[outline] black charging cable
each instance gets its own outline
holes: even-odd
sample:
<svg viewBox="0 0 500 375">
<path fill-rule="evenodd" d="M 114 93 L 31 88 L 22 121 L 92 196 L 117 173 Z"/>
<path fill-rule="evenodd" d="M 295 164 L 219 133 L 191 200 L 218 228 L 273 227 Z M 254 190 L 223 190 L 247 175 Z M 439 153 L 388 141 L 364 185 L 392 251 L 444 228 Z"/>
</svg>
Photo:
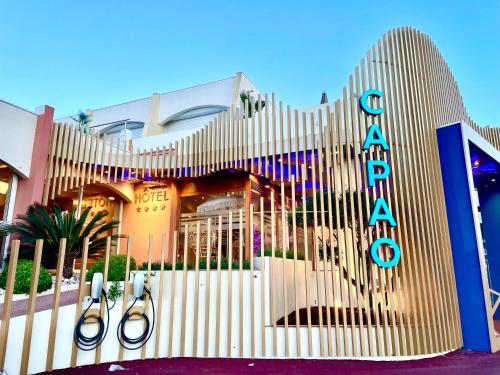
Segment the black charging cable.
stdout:
<svg viewBox="0 0 500 375">
<path fill-rule="evenodd" d="M 136 350 L 142 347 L 147 343 L 151 336 L 153 332 L 155 323 L 155 308 L 151 294 L 151 292 L 148 288 L 144 287 L 145 292 L 149 295 L 149 299 L 152 307 L 152 324 L 149 318 L 145 312 L 140 313 L 142 314 L 133 313 L 135 314 L 130 314 L 131 309 L 133 308 L 139 298 L 140 297 L 136 297 L 130 307 L 126 311 L 119 323 L 117 329 L 117 337 L 120 345 L 126 349 L 131 350 Z M 145 324 L 143 332 L 139 336 L 132 338 L 126 335 L 125 330 L 125 325 L 132 315 L 138 315 L 143 319 Z"/>
<path fill-rule="evenodd" d="M 92 301 L 80 317 L 75 327 L 74 332 L 74 342 L 78 348 L 84 351 L 90 351 L 95 349 L 102 343 L 106 336 L 108 331 L 109 325 L 109 312 L 110 310 L 106 293 L 103 289 L 102 291 L 102 296 L 104 297 L 106 306 L 107 314 L 107 322 L 105 325 L 103 319 L 100 315 L 97 317 L 98 329 L 97 333 L 93 336 L 87 336 L 82 333 L 82 327 L 85 322 L 87 313 L 94 303 L 98 303 L 100 301 L 97 299 L 92 299 Z"/>
</svg>

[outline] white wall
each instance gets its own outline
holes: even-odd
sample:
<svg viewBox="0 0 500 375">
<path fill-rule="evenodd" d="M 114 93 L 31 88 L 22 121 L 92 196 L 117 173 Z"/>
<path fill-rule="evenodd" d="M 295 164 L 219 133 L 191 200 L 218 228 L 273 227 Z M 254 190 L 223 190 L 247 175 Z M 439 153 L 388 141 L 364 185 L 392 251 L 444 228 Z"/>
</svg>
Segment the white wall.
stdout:
<svg viewBox="0 0 500 375">
<path fill-rule="evenodd" d="M 37 116 L 36 114 L 16 106 L 4 101 L 0 100 L 0 159 L 11 166 L 23 177 L 29 177 L 31 164 L 33 145 L 36 128 Z"/>
</svg>

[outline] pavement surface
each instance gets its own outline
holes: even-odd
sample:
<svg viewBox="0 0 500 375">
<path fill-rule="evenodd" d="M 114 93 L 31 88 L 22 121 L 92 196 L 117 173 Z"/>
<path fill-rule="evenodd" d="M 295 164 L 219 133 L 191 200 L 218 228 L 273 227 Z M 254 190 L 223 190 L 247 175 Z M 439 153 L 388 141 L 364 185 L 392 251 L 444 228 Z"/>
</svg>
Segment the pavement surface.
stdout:
<svg viewBox="0 0 500 375">
<path fill-rule="evenodd" d="M 52 307 L 54 295 L 52 294 L 46 294 L 48 295 L 37 296 L 36 301 L 35 308 L 35 312 L 47 310 L 51 309 Z M 28 303 L 28 299 L 12 301 L 11 317 L 21 316 L 26 314 L 27 310 Z M 72 290 L 68 291 L 61 292 L 60 297 L 60 306 L 64 306 L 76 303 L 78 294 L 78 290 Z M 0 311 L 3 311 L 3 304 L 0 304 Z"/>
<path fill-rule="evenodd" d="M 192 375 L 201 374 L 263 374 L 267 375 L 280 374 L 312 374 L 316 375 L 331 374 L 382 374 L 387 375 L 403 374 L 421 375 L 425 374 L 454 375 L 491 375 L 500 374 L 500 353 L 493 354 L 462 351 L 457 351 L 443 356 L 433 358 L 407 361 L 375 361 L 343 360 L 265 360 L 235 359 L 205 359 L 185 358 L 132 361 L 118 363 L 126 370 L 113 371 L 116 375 L 143 374 L 188 374 Z M 79 368 L 54 371 L 50 374 L 59 375 L 87 375 L 110 374 L 110 363 L 100 365 L 85 366 Z"/>
</svg>

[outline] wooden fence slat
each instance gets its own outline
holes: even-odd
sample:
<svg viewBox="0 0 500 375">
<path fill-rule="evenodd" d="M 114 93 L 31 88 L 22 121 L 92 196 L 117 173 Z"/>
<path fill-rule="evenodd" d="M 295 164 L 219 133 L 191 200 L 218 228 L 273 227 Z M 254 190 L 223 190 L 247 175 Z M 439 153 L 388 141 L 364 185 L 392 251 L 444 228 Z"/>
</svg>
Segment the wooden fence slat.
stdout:
<svg viewBox="0 0 500 375">
<path fill-rule="evenodd" d="M 0 332 L 0 369 L 4 369 L 9 332 L 12 303 L 12 299 L 14 291 L 15 280 L 20 244 L 20 240 L 13 240 L 11 246 L 8 268 L 9 271 L 7 275 L 3 305 Z"/>
</svg>

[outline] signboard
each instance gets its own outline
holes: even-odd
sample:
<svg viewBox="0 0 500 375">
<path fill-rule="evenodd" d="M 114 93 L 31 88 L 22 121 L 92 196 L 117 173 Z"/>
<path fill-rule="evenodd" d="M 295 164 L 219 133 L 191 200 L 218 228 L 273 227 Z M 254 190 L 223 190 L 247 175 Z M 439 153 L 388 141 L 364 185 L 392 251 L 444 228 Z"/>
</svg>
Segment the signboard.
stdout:
<svg viewBox="0 0 500 375">
<path fill-rule="evenodd" d="M 386 268 L 393 267 L 398 264 L 401 257 L 401 253 L 399 245 L 392 239 L 387 237 L 380 237 L 370 244 L 370 253 L 373 260 L 377 265 Z M 367 179 L 368 187 L 374 187 L 377 181 L 382 181 L 388 178 L 391 172 L 390 165 L 384 160 L 368 160 L 366 164 Z M 368 225 L 373 227 L 379 222 L 385 222 L 392 227 L 396 227 L 397 224 L 384 197 L 378 197 L 375 202 L 373 209 L 371 213 Z M 376 123 L 372 123 L 369 128 L 363 144 L 362 149 L 366 151 L 373 147 L 379 147 L 385 152 L 389 151 L 389 146 L 380 128 Z M 360 107 L 366 114 L 374 118 L 380 115 L 384 112 L 384 108 L 380 106 L 376 108 L 369 104 L 368 98 L 373 98 L 372 103 L 380 100 L 384 96 L 381 91 L 373 89 L 369 89 L 362 94 L 359 100 Z M 381 258 L 379 252 L 382 248 L 387 246 L 392 248 L 392 258 L 386 261 Z"/>
</svg>

